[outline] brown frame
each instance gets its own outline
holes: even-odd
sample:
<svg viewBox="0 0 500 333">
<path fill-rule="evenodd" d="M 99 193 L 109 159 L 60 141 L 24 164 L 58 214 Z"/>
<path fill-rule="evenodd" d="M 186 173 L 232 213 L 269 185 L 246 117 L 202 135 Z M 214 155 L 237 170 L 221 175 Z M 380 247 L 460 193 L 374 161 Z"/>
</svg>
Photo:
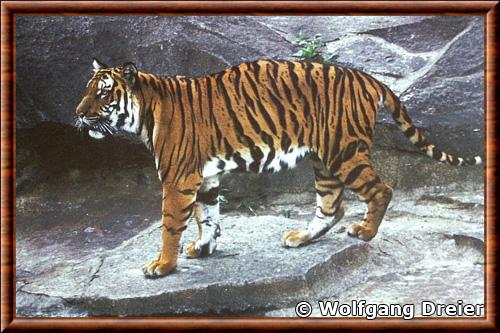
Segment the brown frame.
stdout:
<svg viewBox="0 0 500 333">
<path fill-rule="evenodd" d="M 496 219 L 496 158 L 498 151 L 495 133 L 497 103 L 495 93 L 497 89 L 497 37 L 495 29 L 497 24 L 498 1 L 294 1 L 192 1 L 152 2 L 148 1 L 124 2 L 116 1 L 104 2 L 23 2 L 7 1 L 1 3 L 1 53 L 2 57 L 1 88 L 1 184 L 1 330 L 63 330 L 117 329 L 126 330 L 153 329 L 157 330 L 202 329 L 299 329 L 404 329 L 429 328 L 498 330 L 496 292 L 496 262 L 498 249 Z M 149 15 L 249 15 L 333 15 L 337 14 L 364 15 L 432 15 L 482 15 L 485 19 L 485 130 L 486 134 L 485 153 L 485 202 L 485 232 L 486 314 L 484 318 L 466 319 L 438 319 L 430 318 L 405 321 L 394 319 L 378 319 L 374 321 L 355 319 L 285 318 L 192 318 L 188 317 L 170 318 L 86 318 L 70 319 L 15 318 L 15 199 L 15 99 L 14 88 L 15 77 L 14 18 L 15 14 L 120 15 L 131 13 Z"/>
</svg>

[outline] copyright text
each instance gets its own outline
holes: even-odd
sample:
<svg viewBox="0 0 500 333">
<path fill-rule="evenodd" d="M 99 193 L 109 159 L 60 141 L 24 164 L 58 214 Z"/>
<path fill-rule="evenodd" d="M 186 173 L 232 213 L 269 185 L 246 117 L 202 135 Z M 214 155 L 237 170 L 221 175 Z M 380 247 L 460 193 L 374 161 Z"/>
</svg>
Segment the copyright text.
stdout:
<svg viewBox="0 0 500 333">
<path fill-rule="evenodd" d="M 354 300 L 350 303 L 342 303 L 338 301 L 331 301 L 327 300 L 317 302 L 317 307 L 314 309 L 312 304 L 306 301 L 299 302 L 295 308 L 295 312 L 298 317 L 305 318 L 312 315 L 316 317 L 359 317 L 371 320 L 381 317 L 398 317 L 407 320 L 411 320 L 417 315 L 423 317 L 479 317 L 484 315 L 484 304 L 469 304 L 459 300 L 455 303 L 445 304 L 437 303 L 430 301 L 424 301 L 419 304 L 419 309 L 416 308 L 415 304 L 385 304 L 369 303 L 364 300 Z"/>
</svg>

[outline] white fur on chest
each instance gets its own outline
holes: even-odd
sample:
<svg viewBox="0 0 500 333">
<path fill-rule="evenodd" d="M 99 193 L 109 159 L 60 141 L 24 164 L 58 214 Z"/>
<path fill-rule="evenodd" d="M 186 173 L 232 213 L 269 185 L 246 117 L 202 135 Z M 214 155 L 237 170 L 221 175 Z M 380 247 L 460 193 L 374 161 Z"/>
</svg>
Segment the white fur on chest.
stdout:
<svg viewBox="0 0 500 333">
<path fill-rule="evenodd" d="M 289 168 L 294 168 L 298 160 L 305 156 L 309 151 L 309 147 L 291 147 L 287 153 L 280 151 L 276 151 L 276 155 L 265 168 L 267 170 L 276 172 L 280 171 L 283 165 Z M 222 173 L 226 173 L 239 168 L 238 164 L 233 158 L 227 159 L 223 157 L 212 158 L 212 159 L 206 163 L 203 169 L 203 177 L 210 177 Z M 246 151 L 239 151 L 240 156 L 246 162 L 245 171 L 250 171 L 250 165 L 254 162 L 249 151 L 245 150 Z M 260 148 L 264 156 L 263 156 L 258 167 L 258 171 L 259 173 L 263 171 L 270 151 L 269 149 Z"/>
</svg>

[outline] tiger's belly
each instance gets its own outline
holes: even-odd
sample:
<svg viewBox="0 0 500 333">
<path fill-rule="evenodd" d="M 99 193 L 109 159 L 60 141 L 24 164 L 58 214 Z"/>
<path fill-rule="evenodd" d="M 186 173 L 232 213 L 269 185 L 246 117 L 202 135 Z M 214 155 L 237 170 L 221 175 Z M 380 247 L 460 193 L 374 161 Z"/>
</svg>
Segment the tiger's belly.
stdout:
<svg viewBox="0 0 500 333">
<path fill-rule="evenodd" d="M 287 152 L 281 151 L 272 151 L 269 149 L 259 149 L 262 153 L 257 160 L 253 157 L 249 149 L 242 150 L 235 153 L 229 158 L 225 156 L 216 157 L 206 162 L 203 171 L 203 177 L 210 177 L 219 174 L 227 173 L 233 171 L 247 172 L 248 171 L 258 173 L 265 171 L 277 172 L 284 168 L 294 168 L 297 162 L 309 152 L 309 147 L 290 147 Z"/>
</svg>

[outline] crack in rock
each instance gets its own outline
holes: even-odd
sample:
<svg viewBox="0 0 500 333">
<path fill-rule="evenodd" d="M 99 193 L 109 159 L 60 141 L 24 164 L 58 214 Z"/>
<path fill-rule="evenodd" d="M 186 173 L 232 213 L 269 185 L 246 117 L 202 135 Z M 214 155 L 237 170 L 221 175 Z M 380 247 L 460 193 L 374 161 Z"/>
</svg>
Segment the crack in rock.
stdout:
<svg viewBox="0 0 500 333">
<path fill-rule="evenodd" d="M 458 39 L 471 30 L 474 24 L 472 21 L 465 29 L 458 34 L 441 48 L 436 50 L 425 52 L 411 52 L 396 44 L 391 43 L 380 37 L 369 35 L 369 33 L 361 33 L 349 34 L 341 38 L 337 41 L 327 45 L 328 52 L 334 54 L 339 54 L 338 61 L 342 62 L 347 60 L 346 56 L 354 53 L 355 51 L 351 46 L 357 43 L 365 45 L 372 41 L 374 48 L 385 49 L 405 60 L 406 65 L 410 63 L 412 59 L 421 58 L 426 64 L 419 69 L 415 71 L 407 69 L 405 73 L 400 73 L 388 75 L 380 74 L 373 70 L 370 70 L 370 66 L 365 66 L 364 70 L 370 73 L 375 77 L 388 85 L 397 95 L 401 95 L 416 82 L 425 76 Z M 400 98 L 404 101 L 409 96 L 404 96 Z M 358 55 L 358 61 L 361 61 L 362 56 Z"/>
<path fill-rule="evenodd" d="M 98 274 L 105 261 L 105 257 L 104 256 L 100 256 L 102 257 L 99 257 L 100 262 L 98 264 L 94 272 L 90 274 L 92 275 L 87 283 L 87 289 L 90 285 L 94 280 L 94 279 L 98 277 Z"/>
<path fill-rule="evenodd" d="M 58 299 L 63 301 L 65 302 L 69 301 L 67 299 L 61 296 L 54 295 L 50 295 L 45 293 L 39 292 L 34 292 L 23 290 L 22 288 L 18 290 L 20 293 L 24 293 L 30 295 L 44 297 L 51 299 Z"/>
</svg>

